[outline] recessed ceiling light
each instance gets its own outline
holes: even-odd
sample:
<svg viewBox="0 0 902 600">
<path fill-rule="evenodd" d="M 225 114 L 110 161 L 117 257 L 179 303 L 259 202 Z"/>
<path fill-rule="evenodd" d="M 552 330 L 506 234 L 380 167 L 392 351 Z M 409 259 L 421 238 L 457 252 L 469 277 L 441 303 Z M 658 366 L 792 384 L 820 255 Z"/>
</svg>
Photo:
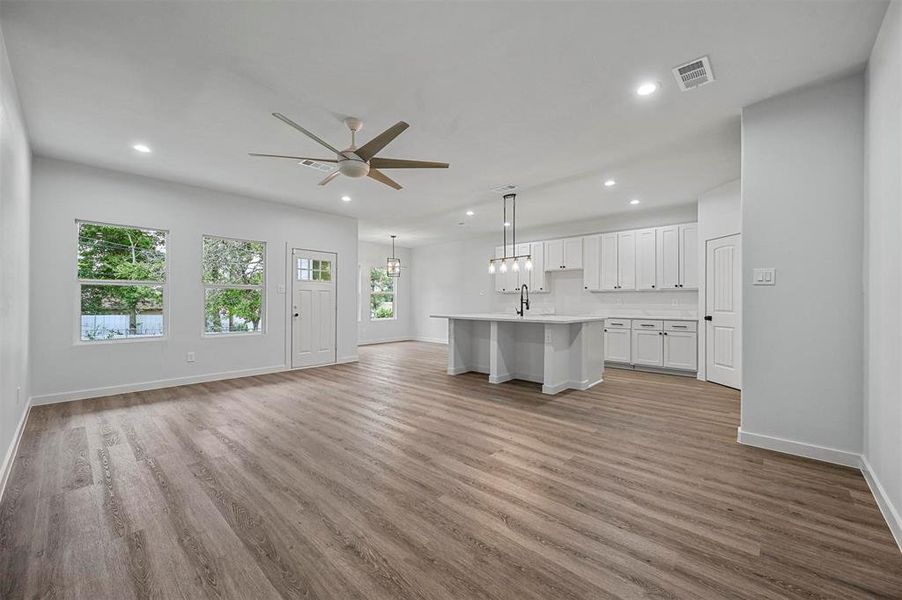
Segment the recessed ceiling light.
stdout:
<svg viewBox="0 0 902 600">
<path fill-rule="evenodd" d="M 604 186 L 607 187 L 611 187 L 615 185 L 616 185 L 616 181 L 612 179 L 609 179 L 604 182 Z"/>
<path fill-rule="evenodd" d="M 474 216 L 474 214 L 475 214 L 473 210 L 467 210 L 466 213 L 467 216 Z"/>
<path fill-rule="evenodd" d="M 150 153 L 151 151 L 150 147 L 144 144 L 137 144 L 133 145 L 133 149 L 139 152 L 144 153 Z"/>
<path fill-rule="evenodd" d="M 345 195 L 341 197 L 341 200 L 344 202 L 349 202 L 352 200 L 350 196 Z"/>
<path fill-rule="evenodd" d="M 636 93 L 641 96 L 646 96 L 652 94 L 657 91 L 659 85 L 655 82 L 647 82 L 642 84 L 637 88 Z"/>
<path fill-rule="evenodd" d="M 640 200 L 636 199 L 632 199 L 630 202 L 631 205 L 636 205 L 640 203 Z"/>
</svg>

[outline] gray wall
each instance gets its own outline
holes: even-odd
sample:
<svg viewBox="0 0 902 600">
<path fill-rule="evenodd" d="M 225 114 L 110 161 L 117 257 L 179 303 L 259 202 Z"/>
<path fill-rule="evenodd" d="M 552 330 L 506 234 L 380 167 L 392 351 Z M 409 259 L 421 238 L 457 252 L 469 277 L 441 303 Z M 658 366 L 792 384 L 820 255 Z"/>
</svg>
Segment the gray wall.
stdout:
<svg viewBox="0 0 902 600">
<path fill-rule="evenodd" d="M 17 94 L 1 32 L 0 35 L 0 258 L 0 359 L 0 460 L 0 486 L 2 486 L 10 462 L 16 432 L 25 414 L 29 392 L 28 336 L 30 179 L 31 155 Z"/>
<path fill-rule="evenodd" d="M 384 268 L 392 250 L 391 244 L 383 244 L 360 242 L 358 246 L 359 282 L 358 344 L 362 345 L 412 339 L 411 318 L 411 290 L 414 285 L 412 277 L 410 250 L 396 245 L 395 255 L 401 260 L 402 274 L 396 281 L 395 310 L 396 318 L 392 320 L 371 320 L 369 304 L 369 274 L 372 267 Z"/>
<path fill-rule="evenodd" d="M 867 75 L 868 97 L 867 118 L 868 192 L 865 227 L 866 302 L 865 391 L 865 439 L 864 454 L 874 481 L 875 493 L 901 547 L 902 543 L 902 413 L 902 268 L 902 125 L 902 3 L 896 1 L 889 8 L 870 60 Z"/>
<path fill-rule="evenodd" d="M 830 458 L 856 463 L 862 448 L 862 302 L 864 130 L 864 77 L 858 74 L 772 98 L 743 109 L 742 146 L 743 320 L 743 357 L 742 432 L 808 446 L 837 450 Z M 752 286 L 752 268 L 776 267 L 776 287 Z"/>
</svg>

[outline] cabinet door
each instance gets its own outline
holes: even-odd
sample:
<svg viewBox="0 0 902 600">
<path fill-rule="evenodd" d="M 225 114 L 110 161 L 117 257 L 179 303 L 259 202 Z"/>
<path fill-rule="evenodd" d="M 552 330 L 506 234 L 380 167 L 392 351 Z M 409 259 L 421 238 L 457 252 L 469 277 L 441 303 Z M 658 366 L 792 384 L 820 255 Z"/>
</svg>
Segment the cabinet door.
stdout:
<svg viewBox="0 0 902 600">
<path fill-rule="evenodd" d="M 636 238 L 635 231 L 617 233 L 618 262 L 618 289 L 627 290 L 635 289 L 636 285 Z"/>
<path fill-rule="evenodd" d="M 668 368 L 697 371 L 697 334 L 693 332 L 684 332 L 666 331 L 663 336 L 663 366 Z"/>
<path fill-rule="evenodd" d="M 656 253 L 657 252 L 656 268 L 657 288 L 663 290 L 678 288 L 680 283 L 679 264 L 679 230 L 678 226 L 657 227 Z"/>
<path fill-rule="evenodd" d="M 655 366 L 663 366 L 663 336 L 661 331 L 654 331 L 632 330 L 631 350 L 632 364 L 636 365 Z"/>
<path fill-rule="evenodd" d="M 578 270 L 583 268 L 583 238 L 568 238 L 563 240 L 564 268 L 570 270 Z"/>
<path fill-rule="evenodd" d="M 523 284 L 529 285 L 530 279 L 530 273 L 525 269 L 526 260 L 525 258 L 517 261 L 518 265 L 518 270 L 511 273 L 513 291 L 519 292 L 520 288 Z M 515 254 L 517 256 L 524 256 L 529 254 L 531 244 L 527 243 L 516 245 Z"/>
<path fill-rule="evenodd" d="M 602 234 L 600 237 L 600 248 L 601 252 L 600 265 L 600 282 L 599 289 L 604 290 L 613 290 L 618 289 L 618 275 L 617 236 L 616 232 L 611 234 Z"/>
<path fill-rule="evenodd" d="M 544 242 L 534 242 L 529 245 L 532 258 L 533 268 L 529 275 L 529 287 L 530 291 L 541 292 L 546 292 L 546 276 L 545 271 L 544 248 L 545 246 Z"/>
<path fill-rule="evenodd" d="M 556 271 L 562 269 L 564 265 L 564 261 L 563 240 L 545 241 L 545 271 Z"/>
<path fill-rule="evenodd" d="M 647 229 L 636 231 L 636 290 L 651 290 L 656 288 L 656 229 Z"/>
<path fill-rule="evenodd" d="M 604 352 L 604 360 L 611 362 L 629 363 L 631 358 L 630 347 L 630 330 L 626 329 L 605 329 Z"/>
<path fill-rule="evenodd" d="M 600 266 L 601 256 L 599 235 L 592 235 L 583 238 L 583 281 L 585 290 L 594 291 L 598 291 L 600 284 Z"/>
<path fill-rule="evenodd" d="M 679 264 L 680 280 L 679 284 L 681 288 L 694 289 L 698 289 L 698 257 L 699 253 L 698 240 L 698 228 L 697 223 L 679 225 Z"/>
</svg>

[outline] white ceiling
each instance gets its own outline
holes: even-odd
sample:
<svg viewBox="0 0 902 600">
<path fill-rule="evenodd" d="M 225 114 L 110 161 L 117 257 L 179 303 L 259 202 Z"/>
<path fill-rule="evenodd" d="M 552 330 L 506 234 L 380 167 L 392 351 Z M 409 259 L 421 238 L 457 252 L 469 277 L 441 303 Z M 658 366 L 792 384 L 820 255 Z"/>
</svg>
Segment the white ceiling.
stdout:
<svg viewBox="0 0 902 600">
<path fill-rule="evenodd" d="M 0 17 L 35 153 L 265 198 L 359 218 L 361 239 L 384 240 L 391 231 L 407 246 L 498 231 L 501 201 L 489 188 L 510 182 L 520 185 L 518 225 L 525 228 L 691 202 L 698 193 L 739 176 L 739 110 L 744 105 L 864 65 L 886 7 L 882 1 L 529 3 L 165 2 L 2 2 Z M 325 187 L 315 185 L 323 174 L 288 161 L 248 158 L 249 151 L 326 156 L 316 144 L 269 115 L 281 111 L 340 148 L 350 140 L 340 116 L 351 115 L 364 119 L 363 142 L 402 118 L 412 126 L 384 150 L 383 156 L 451 162 L 447 171 L 390 171 L 406 189 L 396 191 L 370 180 L 338 179 Z M 687 94 L 678 90 L 669 69 L 708 53 L 717 81 Z M 634 94 L 638 82 L 650 79 L 664 83 L 660 93 L 643 99 Z M 147 156 L 130 150 L 138 140 L 155 150 Z M 611 191 L 600 184 L 609 175 L 619 182 Z M 626 204 L 633 196 L 643 201 L 637 208 Z"/>
</svg>

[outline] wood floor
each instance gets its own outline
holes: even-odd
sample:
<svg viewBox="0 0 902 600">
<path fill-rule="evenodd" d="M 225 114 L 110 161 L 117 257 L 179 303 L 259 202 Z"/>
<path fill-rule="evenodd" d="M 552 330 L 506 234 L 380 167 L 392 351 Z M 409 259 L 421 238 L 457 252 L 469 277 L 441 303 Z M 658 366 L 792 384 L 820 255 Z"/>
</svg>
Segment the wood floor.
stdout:
<svg viewBox="0 0 902 600">
<path fill-rule="evenodd" d="M 814 598 L 902 598 L 902 558 L 859 472 L 737 445 L 738 393 L 688 378 L 607 370 L 605 383 L 589 391 L 542 396 L 537 385 L 517 382 L 490 386 L 482 375 L 447 376 L 445 346 L 409 342 L 361 348 L 360 363 L 33 408 L 0 509 L 0 598 L 243 598 L 425 599 Z"/>
</svg>

